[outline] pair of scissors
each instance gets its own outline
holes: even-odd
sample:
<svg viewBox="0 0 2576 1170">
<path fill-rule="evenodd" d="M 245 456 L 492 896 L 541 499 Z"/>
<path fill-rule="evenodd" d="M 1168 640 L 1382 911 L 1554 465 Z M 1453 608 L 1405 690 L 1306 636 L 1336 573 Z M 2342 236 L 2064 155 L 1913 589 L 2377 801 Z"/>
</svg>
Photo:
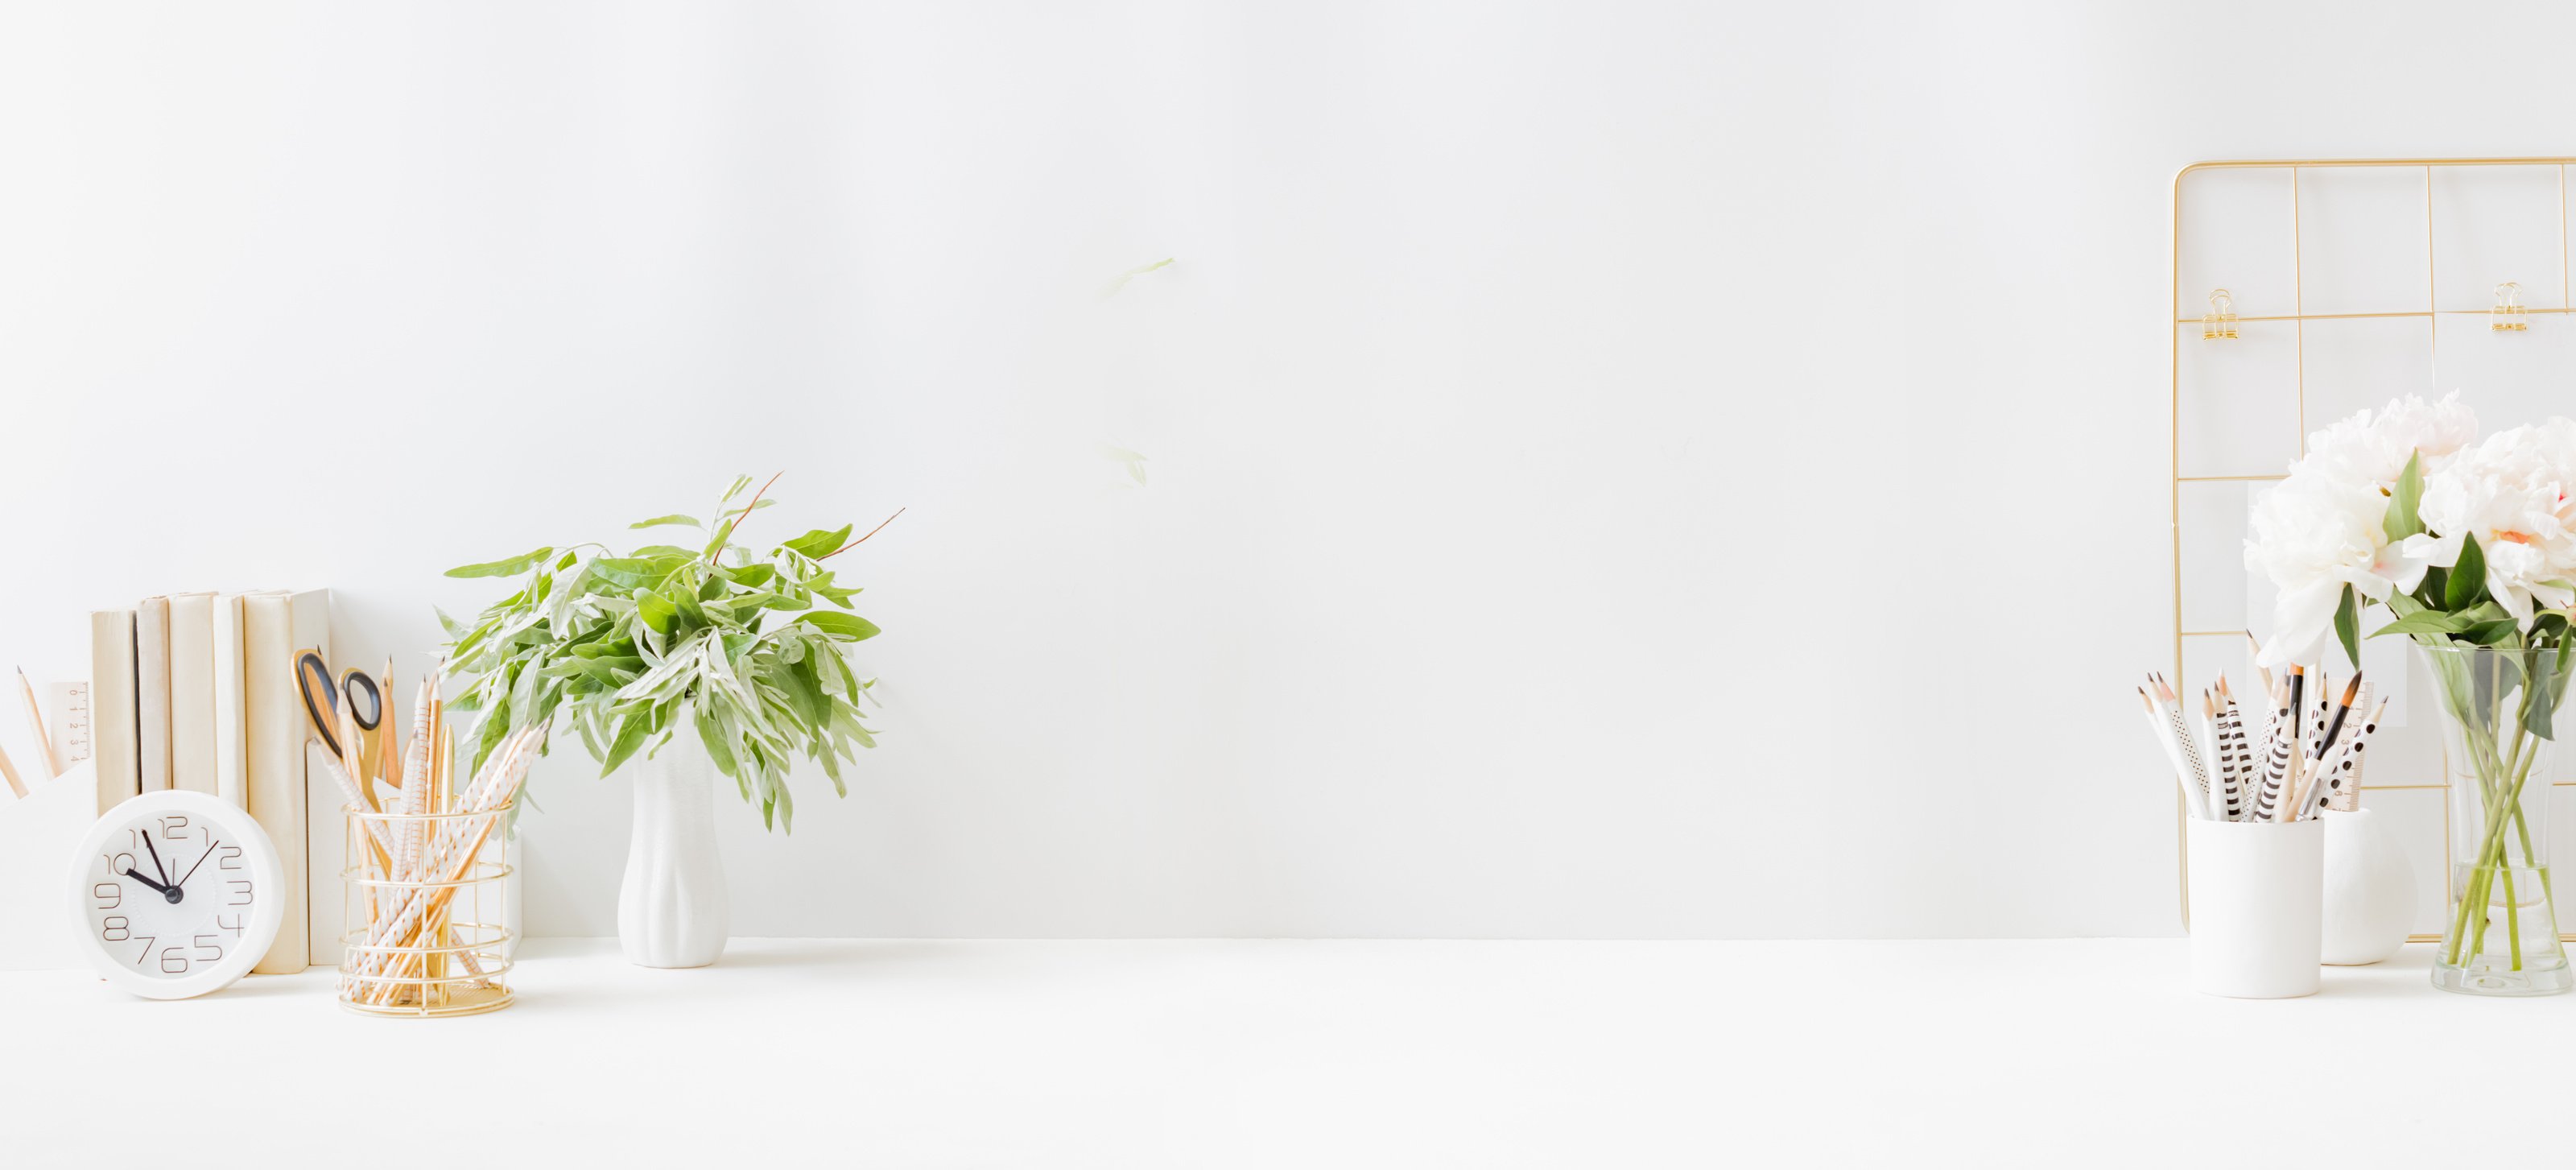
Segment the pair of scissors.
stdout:
<svg viewBox="0 0 2576 1170">
<path fill-rule="evenodd" d="M 375 680 L 357 669 L 348 670 L 335 685 L 331 670 L 317 651 L 301 651 L 296 658 L 296 674 L 300 696 L 313 728 L 329 751 L 340 759 L 362 786 L 372 770 L 365 767 L 364 757 L 374 737 L 362 735 L 357 743 L 344 746 L 340 741 L 337 714 L 344 700 L 351 718 L 363 732 L 374 732 L 383 720 L 383 697 Z"/>
</svg>

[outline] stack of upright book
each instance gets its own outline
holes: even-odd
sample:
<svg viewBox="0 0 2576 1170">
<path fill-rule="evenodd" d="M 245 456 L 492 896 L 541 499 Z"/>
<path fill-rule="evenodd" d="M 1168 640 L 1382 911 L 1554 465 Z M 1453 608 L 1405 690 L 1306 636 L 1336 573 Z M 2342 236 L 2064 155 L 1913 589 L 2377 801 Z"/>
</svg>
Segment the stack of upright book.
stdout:
<svg viewBox="0 0 2576 1170">
<path fill-rule="evenodd" d="M 254 971 L 281 974 L 302 970 L 311 962 L 336 962 L 343 913 L 339 894 L 343 828 L 334 787 L 308 758 L 308 722 L 297 687 L 295 658 L 310 650 L 331 661 L 329 592 L 187 593 L 147 598 L 134 606 L 91 613 L 93 746 L 100 812 L 141 793 L 176 789 L 204 793 L 245 808 L 265 830 L 284 864 L 290 907 L 277 939 Z"/>
</svg>

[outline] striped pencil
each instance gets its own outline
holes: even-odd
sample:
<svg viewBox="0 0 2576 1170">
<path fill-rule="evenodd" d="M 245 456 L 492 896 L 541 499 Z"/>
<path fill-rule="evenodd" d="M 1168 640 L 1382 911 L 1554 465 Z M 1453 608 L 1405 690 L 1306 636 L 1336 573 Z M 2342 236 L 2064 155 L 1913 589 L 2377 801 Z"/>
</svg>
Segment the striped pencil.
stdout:
<svg viewBox="0 0 2576 1170">
<path fill-rule="evenodd" d="M 2220 820 L 2233 821 L 2241 819 L 2240 785 L 2233 752 L 2228 742 L 2230 732 L 2225 710 L 2219 707 L 2213 693 L 2204 690 L 2202 701 L 2204 725 L 2208 730 L 2210 758 L 2215 761 L 2216 797 L 2213 803 L 2220 813 Z"/>
<path fill-rule="evenodd" d="M 2281 790 L 2288 777 L 2296 737 L 2292 729 L 2288 687 L 2286 683 L 2273 695 L 2274 706 L 2264 739 L 2261 781 L 2251 818 L 2256 821 L 2275 820 L 2281 804 Z"/>
<path fill-rule="evenodd" d="M 2250 801 L 2257 775 L 2255 754 L 2246 724 L 2244 711 L 2233 695 L 2231 686 L 2223 674 L 2218 684 L 2223 704 L 2221 713 L 2230 731 L 2229 749 L 2234 758 L 2234 767 L 2241 803 L 2249 806 L 2245 811 L 2250 811 Z"/>
</svg>

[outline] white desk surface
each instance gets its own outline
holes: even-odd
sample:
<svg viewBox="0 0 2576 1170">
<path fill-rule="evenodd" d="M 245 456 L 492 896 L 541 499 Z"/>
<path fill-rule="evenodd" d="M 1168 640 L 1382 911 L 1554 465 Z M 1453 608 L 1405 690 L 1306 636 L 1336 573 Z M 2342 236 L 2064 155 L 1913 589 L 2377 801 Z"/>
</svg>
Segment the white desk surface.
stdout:
<svg viewBox="0 0 2576 1170">
<path fill-rule="evenodd" d="M 2576 1033 L 2576 998 L 2490 1003 L 2431 991 L 2421 945 L 2376 968 L 2328 969 L 2322 995 L 2283 1002 L 2213 1001 L 2186 990 L 2181 940 L 1875 942 L 892 941 L 737 940 L 718 967 L 677 972 L 630 968 L 606 939 L 536 942 L 520 967 L 521 1002 L 493 1016 L 445 1021 L 369 1020 L 336 1008 L 327 971 L 255 979 L 198 1002 L 145 1003 L 68 972 L 0 976 L 0 1163 L 157 1166 L 735 1166 L 744 1155 L 818 1154 L 816 1165 L 1101 1167 L 2198 1166 L 2436 1165 L 2563 1157 L 2564 1047 Z M 446 1087 L 451 1105 L 424 1100 L 416 1086 Z"/>
</svg>

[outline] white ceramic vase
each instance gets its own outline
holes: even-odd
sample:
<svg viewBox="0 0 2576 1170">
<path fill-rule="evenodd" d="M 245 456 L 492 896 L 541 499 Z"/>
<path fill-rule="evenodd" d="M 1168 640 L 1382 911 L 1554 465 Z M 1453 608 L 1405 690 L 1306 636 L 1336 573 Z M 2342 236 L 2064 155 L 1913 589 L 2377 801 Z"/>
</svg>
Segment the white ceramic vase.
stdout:
<svg viewBox="0 0 2576 1170">
<path fill-rule="evenodd" d="M 728 897 L 713 827 L 713 762 L 694 736 L 682 735 L 671 740 L 652 758 L 631 759 L 620 771 L 632 788 L 634 803 L 632 838 L 619 900 L 619 935 L 624 955 L 636 965 L 659 968 L 699 967 L 713 963 L 724 949 L 729 931 Z"/>
<path fill-rule="evenodd" d="M 2388 825 L 2373 820 L 2373 813 L 2366 809 L 2350 812 L 2322 812 L 2325 824 L 2322 962 L 2331 965 L 2367 965 L 2389 958 L 2403 945 L 2413 925 L 2419 894 L 2408 855 Z"/>
</svg>

